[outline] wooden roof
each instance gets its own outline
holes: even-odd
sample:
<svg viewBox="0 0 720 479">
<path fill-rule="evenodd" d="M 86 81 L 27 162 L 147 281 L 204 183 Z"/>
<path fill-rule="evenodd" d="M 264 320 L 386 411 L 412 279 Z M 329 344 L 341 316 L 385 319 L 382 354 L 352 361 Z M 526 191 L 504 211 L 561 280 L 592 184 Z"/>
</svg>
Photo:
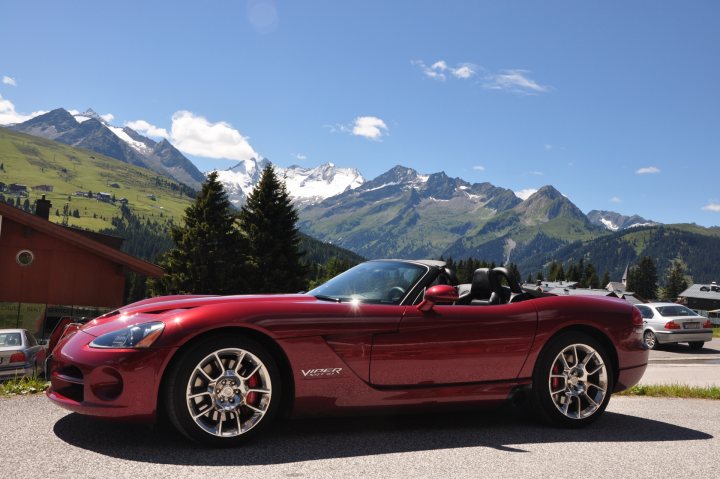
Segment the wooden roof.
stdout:
<svg viewBox="0 0 720 479">
<path fill-rule="evenodd" d="M 154 264 L 140 259 L 94 240 L 69 228 L 54 223 L 4 203 L 0 201 L 0 217 L 4 217 L 37 231 L 70 243 L 104 258 L 126 267 L 132 271 L 146 276 L 159 277 L 164 274 L 164 269 Z"/>
</svg>

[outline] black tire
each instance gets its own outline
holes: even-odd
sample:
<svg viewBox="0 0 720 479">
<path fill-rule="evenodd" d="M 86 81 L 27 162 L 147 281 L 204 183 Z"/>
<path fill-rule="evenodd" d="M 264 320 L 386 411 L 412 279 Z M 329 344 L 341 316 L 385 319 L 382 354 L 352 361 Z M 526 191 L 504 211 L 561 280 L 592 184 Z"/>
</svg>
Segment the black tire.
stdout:
<svg viewBox="0 0 720 479">
<path fill-rule="evenodd" d="M 232 447 L 246 442 L 262 432 L 272 423 L 277 413 L 282 395 L 280 375 L 276 361 L 264 347 L 252 339 L 239 335 L 224 334 L 207 337 L 190 346 L 167 371 L 163 394 L 168 418 L 175 428 L 192 441 L 212 447 Z M 215 358 L 220 358 L 222 369 Z M 199 368 L 208 372 L 203 375 Z"/>
<path fill-rule="evenodd" d="M 689 348 L 692 350 L 701 350 L 704 346 L 705 342 L 701 341 L 697 341 L 693 342 L 689 342 Z"/>
<path fill-rule="evenodd" d="M 587 426 L 601 416 L 608 404 L 614 385 L 614 369 L 611 358 L 602 344 L 592 336 L 577 332 L 567 332 L 555 337 L 545 346 L 536 363 L 533 375 L 532 402 L 537 416 L 543 421 L 553 426 L 576 428 Z"/>
<path fill-rule="evenodd" d="M 650 330 L 646 330 L 643 335 L 643 339 L 647 347 L 652 350 L 656 350 L 660 347 L 656 335 Z"/>
</svg>

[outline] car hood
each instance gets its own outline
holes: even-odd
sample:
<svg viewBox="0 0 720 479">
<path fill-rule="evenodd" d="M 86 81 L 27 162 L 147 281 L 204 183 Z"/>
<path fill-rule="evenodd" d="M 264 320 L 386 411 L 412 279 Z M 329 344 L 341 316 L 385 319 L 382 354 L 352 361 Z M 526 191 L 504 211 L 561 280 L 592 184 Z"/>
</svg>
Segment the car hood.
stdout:
<svg viewBox="0 0 720 479">
<path fill-rule="evenodd" d="M 130 304 L 92 320 L 80 328 L 85 332 L 95 336 L 108 332 L 114 329 L 155 320 L 161 321 L 168 316 L 173 316 L 177 312 L 211 305 L 228 304 L 259 303 L 277 304 L 282 303 L 312 302 L 318 300 L 313 296 L 302 294 L 275 294 L 271 295 L 247 295 L 225 296 L 177 296 L 159 297 Z"/>
</svg>

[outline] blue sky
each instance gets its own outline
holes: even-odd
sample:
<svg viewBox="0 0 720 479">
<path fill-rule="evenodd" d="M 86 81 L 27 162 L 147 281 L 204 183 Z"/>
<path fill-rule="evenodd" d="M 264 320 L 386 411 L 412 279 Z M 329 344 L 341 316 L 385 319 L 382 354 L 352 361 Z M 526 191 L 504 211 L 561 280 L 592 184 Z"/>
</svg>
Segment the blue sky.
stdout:
<svg viewBox="0 0 720 479">
<path fill-rule="evenodd" d="M 231 167 L 238 160 L 257 153 L 280 165 L 315 166 L 325 162 L 357 167 L 368 180 L 399 163 L 426 173 L 441 171 L 474 182 L 486 181 L 521 192 L 552 184 L 583 210 L 606 209 L 669 223 L 692 222 L 707 226 L 720 225 L 720 3 L 713 1 L 463 1 L 316 1 L 160 2 L 28 1 L 3 3 L 0 10 L 0 124 L 58 107 L 110 114 L 114 125 L 130 125 L 147 134 L 168 137 L 203 170 Z"/>
</svg>

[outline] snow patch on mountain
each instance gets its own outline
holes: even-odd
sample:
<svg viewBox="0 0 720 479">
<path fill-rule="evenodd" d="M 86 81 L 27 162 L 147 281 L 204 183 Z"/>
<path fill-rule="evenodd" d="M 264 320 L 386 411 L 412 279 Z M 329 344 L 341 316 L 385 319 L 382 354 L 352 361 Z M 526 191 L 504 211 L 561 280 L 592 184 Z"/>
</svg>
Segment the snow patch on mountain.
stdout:
<svg viewBox="0 0 720 479">
<path fill-rule="evenodd" d="M 123 128 L 107 125 L 111 132 L 112 132 L 119 138 L 126 143 L 131 147 L 137 151 L 143 154 L 151 154 L 152 152 L 150 148 L 145 144 L 132 138 L 125 132 Z"/>
<path fill-rule="evenodd" d="M 354 189 L 362 185 L 365 181 L 359 171 L 353 168 L 340 168 L 331 163 L 326 163 L 314 168 L 306 168 L 295 165 L 285 168 L 274 165 L 277 176 L 285 181 L 288 192 L 296 204 L 303 205 L 317 203 L 329 197 L 337 195 L 349 189 Z M 217 171 L 219 180 L 224 186 L 232 203 L 237 206 L 244 204 L 246 197 L 259 181 L 263 169 L 270 163 L 267 159 L 258 160 L 254 159 L 242 161 L 229 169 Z"/>
<path fill-rule="evenodd" d="M 617 231 L 620 227 L 616 225 L 612 223 L 613 222 L 604 218 L 600 218 L 601 223 L 608 229 L 612 231 Z"/>
</svg>

